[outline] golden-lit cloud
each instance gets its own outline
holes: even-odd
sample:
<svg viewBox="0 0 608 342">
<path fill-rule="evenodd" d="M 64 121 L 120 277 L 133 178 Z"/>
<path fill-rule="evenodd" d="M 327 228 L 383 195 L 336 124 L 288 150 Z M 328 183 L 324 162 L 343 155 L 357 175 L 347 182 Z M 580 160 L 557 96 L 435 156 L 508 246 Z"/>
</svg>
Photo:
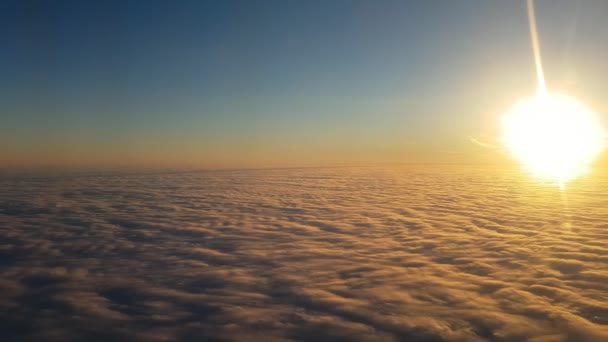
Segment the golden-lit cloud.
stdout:
<svg viewBox="0 0 608 342">
<path fill-rule="evenodd" d="M 0 178 L 0 276 L 0 332 L 9 340 L 84 340 L 102 336 L 110 340 L 164 341 L 169 340 L 350 340 L 373 341 L 433 340 L 456 341 L 511 340 L 553 340 L 602 341 L 608 339 L 608 302 L 604 295 L 608 290 L 608 249 L 605 243 L 608 215 L 600 196 L 608 190 L 608 180 L 605 175 L 573 181 L 568 192 L 569 211 L 565 213 L 559 189 L 541 186 L 516 172 L 502 170 L 341 168 L 323 169 L 141 173 L 89 173 L 81 175 Z"/>
</svg>

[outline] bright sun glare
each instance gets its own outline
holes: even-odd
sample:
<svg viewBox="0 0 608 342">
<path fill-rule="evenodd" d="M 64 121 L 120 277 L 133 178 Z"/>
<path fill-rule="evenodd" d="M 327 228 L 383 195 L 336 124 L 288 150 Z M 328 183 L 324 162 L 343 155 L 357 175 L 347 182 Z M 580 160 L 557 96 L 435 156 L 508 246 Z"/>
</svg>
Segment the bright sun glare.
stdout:
<svg viewBox="0 0 608 342">
<path fill-rule="evenodd" d="M 564 184 L 586 173 L 589 167 L 602 151 L 605 144 L 605 133 L 597 117 L 588 108 L 571 96 L 547 93 L 542 93 L 536 96 L 523 99 L 514 105 L 502 118 L 502 141 L 517 160 L 521 162 L 532 175 L 543 180 L 556 181 L 563 188 Z"/>
<path fill-rule="evenodd" d="M 536 96 L 523 99 L 514 105 L 502 118 L 502 134 L 501 139 L 512 155 L 524 165 L 533 176 L 545 180 L 556 181 L 562 190 L 566 182 L 570 181 L 586 173 L 593 162 L 602 152 L 606 143 L 604 130 L 598 119 L 593 112 L 573 97 L 561 94 L 556 94 L 547 92 L 541 60 L 539 42 L 533 0 L 527 0 L 527 6 L 531 40 L 538 82 L 538 92 Z"/>
</svg>

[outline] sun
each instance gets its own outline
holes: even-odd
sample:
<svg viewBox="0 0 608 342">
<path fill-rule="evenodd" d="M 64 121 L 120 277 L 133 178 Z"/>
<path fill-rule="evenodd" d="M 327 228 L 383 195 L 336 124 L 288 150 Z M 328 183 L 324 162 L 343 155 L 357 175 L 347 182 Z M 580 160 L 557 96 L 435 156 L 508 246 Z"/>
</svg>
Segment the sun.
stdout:
<svg viewBox="0 0 608 342">
<path fill-rule="evenodd" d="M 601 153 L 605 146 L 605 133 L 599 120 L 593 112 L 573 97 L 561 94 L 542 93 L 536 96 L 522 99 L 501 117 L 502 134 L 501 141 L 507 148 L 512 156 L 522 164 L 535 177 L 544 180 L 557 182 L 562 188 L 566 182 L 573 180 L 586 173 L 593 162 Z"/>
</svg>

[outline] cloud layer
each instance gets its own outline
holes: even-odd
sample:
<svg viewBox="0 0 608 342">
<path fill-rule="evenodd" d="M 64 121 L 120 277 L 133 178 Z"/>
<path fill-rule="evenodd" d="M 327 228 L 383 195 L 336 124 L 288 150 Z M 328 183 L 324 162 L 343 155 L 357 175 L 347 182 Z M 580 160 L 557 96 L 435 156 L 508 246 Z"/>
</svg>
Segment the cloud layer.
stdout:
<svg viewBox="0 0 608 342">
<path fill-rule="evenodd" d="M 245 340 L 384 341 L 517 341 L 608 340 L 608 179 L 595 177 L 575 184 L 562 194 L 555 188 L 531 183 L 515 172 L 479 170 L 380 169 L 366 168 L 131 174 L 94 174 L 44 177 L 36 176 L 5 176 L 0 179 L 0 334 L 10 340 L 72 340 L 155 341 L 180 340 L 241 341 Z"/>
</svg>

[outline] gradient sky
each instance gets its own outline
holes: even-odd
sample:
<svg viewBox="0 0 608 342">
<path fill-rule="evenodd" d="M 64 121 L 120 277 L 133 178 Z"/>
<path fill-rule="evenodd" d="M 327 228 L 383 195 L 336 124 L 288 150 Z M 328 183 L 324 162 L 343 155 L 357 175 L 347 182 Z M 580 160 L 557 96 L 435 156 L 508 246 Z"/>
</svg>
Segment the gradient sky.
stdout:
<svg viewBox="0 0 608 342">
<path fill-rule="evenodd" d="M 247 167 L 483 161 L 497 154 L 470 143 L 471 136 L 492 143 L 496 137 L 496 117 L 519 97 L 534 94 L 535 78 L 524 0 L 469 1 L 330 1 L 3 1 L 0 5 L 1 69 L 0 164 L 12 166 L 92 166 Z M 538 0 L 536 6 L 545 72 L 550 89 L 565 90 L 578 96 L 601 114 L 608 109 L 604 84 L 608 78 L 608 1 Z"/>
</svg>

